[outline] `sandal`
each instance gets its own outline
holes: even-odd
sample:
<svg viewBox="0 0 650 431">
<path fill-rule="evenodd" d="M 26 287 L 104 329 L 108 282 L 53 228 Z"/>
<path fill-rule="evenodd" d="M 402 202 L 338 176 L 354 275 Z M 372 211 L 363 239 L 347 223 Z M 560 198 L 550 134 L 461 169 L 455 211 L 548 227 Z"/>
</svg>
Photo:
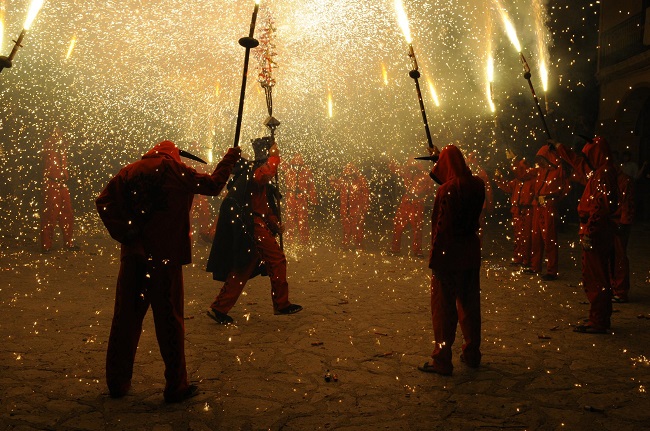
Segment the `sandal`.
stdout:
<svg viewBox="0 0 650 431">
<path fill-rule="evenodd" d="M 581 333 L 594 334 L 606 334 L 608 330 L 604 329 L 601 329 L 593 327 L 595 326 L 589 325 L 579 325 L 575 327 L 574 326 L 573 332 Z"/>
<path fill-rule="evenodd" d="M 211 308 L 206 313 L 207 315 L 218 323 L 222 325 L 226 325 L 233 324 L 233 319 L 228 315 Z"/>
<path fill-rule="evenodd" d="M 425 362 L 422 366 L 417 366 L 418 370 L 428 373 L 439 374 L 445 376 L 451 376 L 452 372 L 451 371 L 447 372 L 442 372 L 444 371 L 439 370 L 433 365 L 429 364 L 429 362 Z"/>
</svg>

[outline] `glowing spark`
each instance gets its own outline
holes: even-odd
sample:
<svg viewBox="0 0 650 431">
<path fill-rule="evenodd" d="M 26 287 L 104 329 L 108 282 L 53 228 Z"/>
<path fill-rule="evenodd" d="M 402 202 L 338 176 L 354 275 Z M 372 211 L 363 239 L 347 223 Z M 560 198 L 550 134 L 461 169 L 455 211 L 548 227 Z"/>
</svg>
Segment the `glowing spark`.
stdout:
<svg viewBox="0 0 650 431">
<path fill-rule="evenodd" d="M 494 60 L 492 54 L 488 54 L 487 65 L 487 79 L 490 83 L 494 81 Z"/>
<path fill-rule="evenodd" d="M 73 36 L 73 37 L 70 42 L 68 50 L 66 56 L 66 60 L 69 59 L 74 49 L 76 42 L 76 36 Z"/>
<path fill-rule="evenodd" d="M 382 68 L 382 74 L 384 85 L 388 85 L 388 73 L 386 67 L 384 63 L 383 62 L 381 66 Z"/>
<path fill-rule="evenodd" d="M 331 90 L 328 89 L 328 112 L 329 118 L 332 118 L 333 116 L 333 100 Z"/>
<path fill-rule="evenodd" d="M 44 0 L 33 0 L 30 5 L 26 19 L 23 27 L 25 30 L 29 30 L 33 22 L 41 8 L 43 6 Z"/>
<path fill-rule="evenodd" d="M 496 111 L 496 109 L 493 101 L 494 97 L 493 92 L 494 70 L 494 60 L 492 54 L 488 52 L 487 65 L 487 69 L 486 73 L 487 77 L 486 90 L 488 104 L 492 113 Z"/>
<path fill-rule="evenodd" d="M 260 4 L 261 0 L 255 0 L 255 4 L 258 5 Z"/>
<path fill-rule="evenodd" d="M 517 52 L 521 53 L 522 49 L 520 43 L 518 39 L 516 30 L 510 19 L 506 10 L 502 6 L 498 0 L 495 0 L 497 6 L 505 27 L 506 28 L 506 32 L 511 42 L 516 48 Z"/>
<path fill-rule="evenodd" d="M 0 52 L 2 49 L 4 33 L 4 22 L 5 16 L 4 2 L 3 2 L 1 3 L 0 4 Z"/>
<path fill-rule="evenodd" d="M 541 58 L 539 68 L 540 77 L 541 75 L 542 84 L 544 92 L 547 92 L 548 88 L 548 72 L 545 60 Z"/>
<path fill-rule="evenodd" d="M 221 87 L 219 83 L 217 82 L 215 86 L 215 96 L 219 96 L 221 92 Z"/>
<path fill-rule="evenodd" d="M 395 8 L 397 13 L 398 23 L 401 28 L 407 42 L 407 43 L 412 44 L 412 39 L 411 34 L 409 26 L 408 18 L 405 12 L 402 0 L 395 0 Z"/>
<path fill-rule="evenodd" d="M 431 80 L 428 77 L 427 80 L 430 92 L 436 106 L 437 107 L 439 107 L 440 106 L 439 99 L 433 84 Z"/>
</svg>

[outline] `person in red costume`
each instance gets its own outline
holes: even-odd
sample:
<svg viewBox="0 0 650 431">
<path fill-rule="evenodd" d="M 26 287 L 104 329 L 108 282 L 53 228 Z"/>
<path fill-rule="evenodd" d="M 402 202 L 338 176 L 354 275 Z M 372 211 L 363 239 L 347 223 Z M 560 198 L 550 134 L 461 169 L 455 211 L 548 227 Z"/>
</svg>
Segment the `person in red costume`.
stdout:
<svg viewBox="0 0 650 431">
<path fill-rule="evenodd" d="M 216 233 L 207 264 L 207 271 L 213 273 L 213 279 L 225 282 L 207 312 L 208 316 L 220 324 L 226 325 L 233 323 L 233 319 L 227 314 L 235 304 L 249 279 L 260 274 L 269 276 L 271 283 L 271 293 L 274 315 L 288 315 L 302 311 L 302 306 L 289 302 L 289 288 L 286 275 L 287 267 L 286 257 L 275 238 L 276 235 L 283 232 L 274 199 L 276 192 L 270 182 L 275 176 L 280 162 L 280 154 L 277 144 L 269 137 L 254 139 L 255 162 L 250 162 L 243 159 L 233 172 L 233 178 L 228 186 L 228 194 L 221 205 L 217 223 Z"/>
<path fill-rule="evenodd" d="M 404 185 L 404 192 L 393 221 L 394 227 L 392 244 L 389 251 L 393 254 L 399 254 L 401 250 L 401 244 L 402 234 L 405 228 L 410 224 L 412 231 L 412 242 L 411 251 L 414 256 L 423 258 L 422 243 L 422 229 L 424 221 L 424 206 L 427 195 L 431 189 L 431 183 L 426 171 L 425 172 L 415 159 L 411 159 L 401 167 L 395 163 L 390 163 L 389 168 L 392 172 L 401 177 Z"/>
<path fill-rule="evenodd" d="M 558 256 L 557 227 L 559 202 L 568 193 L 568 177 L 557 154 L 550 149 L 548 145 L 544 145 L 537 153 L 535 160 L 537 164 L 535 181 L 534 185 L 532 243 L 532 249 L 531 268 L 525 272 L 539 274 L 542 270 L 542 265 L 544 254 L 546 258 L 546 272 L 541 278 L 546 281 L 556 280 L 558 276 Z"/>
<path fill-rule="evenodd" d="M 348 163 L 343 170 L 341 178 L 330 178 L 330 183 L 334 189 L 338 191 L 340 195 L 340 213 L 343 230 L 342 247 L 347 249 L 353 245 L 358 249 L 362 251 L 363 247 L 365 217 L 369 208 L 370 201 L 368 184 L 366 179 L 363 175 L 352 163 Z"/>
<path fill-rule="evenodd" d="M 193 237 L 196 235 L 204 241 L 208 243 L 212 243 L 211 227 L 213 227 L 209 200 L 206 195 L 197 194 L 194 198 L 190 215 L 192 222 L 192 226 L 191 233 Z M 188 161 L 188 165 L 196 170 L 200 173 L 207 173 L 205 168 L 202 163 L 194 161 Z M 195 154 L 199 154 L 201 150 L 201 147 L 198 142 L 194 141 L 189 145 L 189 151 Z"/>
<path fill-rule="evenodd" d="M 157 144 L 138 161 L 123 168 L 108 184 L 96 200 L 97 210 L 110 235 L 121 244 L 120 267 L 117 283 L 115 305 L 106 359 L 106 378 L 111 397 L 122 397 L 130 390 L 133 371 L 133 365 L 145 315 L 150 305 L 153 311 L 156 335 L 165 366 L 165 382 L 164 397 L 166 402 L 179 402 L 196 394 L 198 390 L 197 386 L 188 384 L 184 347 L 184 294 L 182 266 L 191 262 L 190 211 L 195 194 L 217 195 L 225 185 L 232 169 L 240 154 L 240 148 L 231 148 L 211 175 L 200 173 L 181 162 L 179 149 L 169 140 Z"/>
<path fill-rule="evenodd" d="M 530 267 L 531 263 L 531 246 L 532 216 L 533 186 L 535 175 L 531 172 L 530 167 L 524 158 L 517 161 L 513 153 L 507 152 L 512 163 L 513 178 L 506 180 L 498 169 L 495 173 L 495 182 L 499 188 L 510 195 L 511 210 L 514 235 L 514 251 L 512 265 L 521 265 L 525 267 Z"/>
<path fill-rule="evenodd" d="M 312 171 L 306 167 L 302 157 L 298 152 L 291 160 L 285 175 L 286 217 L 284 223 L 286 227 L 286 235 L 288 239 L 292 239 L 296 237 L 296 232 L 300 244 L 305 245 L 309 244 L 310 239 L 309 218 L 308 210 L 309 206 L 318 204 L 314 179 Z"/>
<path fill-rule="evenodd" d="M 631 226 L 635 216 L 635 200 L 634 179 L 626 174 L 616 166 L 617 170 L 618 200 L 618 208 L 613 218 L 616 225 L 616 234 L 614 237 L 614 266 L 612 274 L 612 290 L 613 292 L 612 301 L 619 303 L 629 302 L 630 279 L 629 260 L 627 254 L 627 247 L 631 230 Z"/>
<path fill-rule="evenodd" d="M 43 159 L 44 163 L 43 178 L 43 210 L 41 218 L 41 252 L 50 253 L 53 244 L 54 228 L 58 224 L 62 230 L 65 250 L 80 250 L 73 240 L 73 234 L 74 220 L 69 189 L 66 183 L 69 178 L 66 150 L 68 145 L 64 140 L 63 135 L 59 127 L 55 126 L 52 133 L 43 145 Z"/>
<path fill-rule="evenodd" d="M 459 323 L 464 338 L 461 359 L 466 365 L 474 368 L 479 367 L 481 360 L 480 346 L 481 342 L 480 284 L 481 249 L 479 232 L 479 220 L 485 198 L 485 186 L 482 180 L 471 173 L 460 150 L 455 145 L 448 145 L 442 151 L 430 174 L 433 179 L 440 185 L 436 194 L 432 215 L 431 251 L 429 265 L 432 270 L 431 287 L 431 309 L 435 343 L 431 360 L 418 367 L 421 371 L 448 375 L 452 375 L 452 346 L 455 340 L 457 326 Z"/>
<path fill-rule="evenodd" d="M 606 333 L 611 324 L 612 305 L 611 272 L 614 250 L 614 240 L 616 228 L 613 218 L 618 206 L 618 189 L 617 174 L 611 159 L 609 147 L 605 139 L 601 137 L 595 137 L 584 146 L 580 155 L 561 144 L 551 140 L 549 144 L 554 148 L 562 159 L 569 163 L 585 185 L 585 189 L 577 207 L 580 220 L 579 236 L 582 247 L 582 280 L 584 289 L 590 304 L 589 320 L 587 324 L 576 326 L 573 331 L 583 333 Z"/>
<path fill-rule="evenodd" d="M 482 237 L 485 224 L 485 218 L 487 213 L 491 213 L 493 209 L 493 194 L 490 180 L 487 173 L 479 164 L 476 156 L 476 152 L 472 152 L 466 155 L 466 163 L 472 174 L 477 176 L 482 179 L 485 185 L 485 200 L 480 220 L 481 229 L 478 234 Z"/>
</svg>

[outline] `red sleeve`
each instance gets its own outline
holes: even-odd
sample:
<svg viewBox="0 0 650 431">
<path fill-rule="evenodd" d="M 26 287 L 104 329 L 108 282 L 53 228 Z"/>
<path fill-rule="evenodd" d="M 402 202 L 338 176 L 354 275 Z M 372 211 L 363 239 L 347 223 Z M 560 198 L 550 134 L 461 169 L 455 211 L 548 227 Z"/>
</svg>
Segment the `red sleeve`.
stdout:
<svg viewBox="0 0 650 431">
<path fill-rule="evenodd" d="M 585 184 L 589 177 L 593 171 L 584 157 L 582 157 L 572 150 L 561 144 L 559 144 L 556 150 L 559 156 L 564 160 L 571 165 L 574 171 L 572 175 L 574 181 Z"/>
<path fill-rule="evenodd" d="M 277 172 L 277 169 L 280 162 L 280 156 L 270 156 L 265 164 L 256 169 L 254 173 L 254 180 L 258 185 L 263 185 L 270 182 Z"/>
<path fill-rule="evenodd" d="M 121 170 L 108 184 L 96 200 L 96 206 L 100 217 L 107 229 L 110 235 L 116 240 L 121 243 L 125 243 L 129 232 L 135 232 L 136 228 L 125 211 L 125 207 L 122 196 L 124 195 L 124 175 Z"/>
</svg>

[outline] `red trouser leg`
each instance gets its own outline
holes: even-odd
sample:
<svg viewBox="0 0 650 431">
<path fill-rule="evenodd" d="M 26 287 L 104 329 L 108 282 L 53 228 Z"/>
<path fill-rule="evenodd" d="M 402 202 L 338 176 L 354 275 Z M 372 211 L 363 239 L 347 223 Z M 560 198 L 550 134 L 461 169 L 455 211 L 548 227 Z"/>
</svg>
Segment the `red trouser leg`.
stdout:
<svg viewBox="0 0 650 431">
<path fill-rule="evenodd" d="M 165 397 L 179 397 L 188 387 L 184 345 L 184 292 L 182 266 L 171 266 L 162 264 L 150 270 L 151 282 L 151 287 L 147 292 L 152 308 L 156 333 L 160 351 L 165 365 L 165 373 L 166 385 L 164 391 Z"/>
<path fill-rule="evenodd" d="M 557 206 L 554 201 L 553 201 L 546 204 L 544 214 L 544 249 L 547 261 L 547 273 L 553 275 L 557 275 L 558 271 L 558 254 L 557 231 L 556 223 L 557 217 Z"/>
<path fill-rule="evenodd" d="M 432 356 L 435 368 L 443 373 L 451 373 L 454 368 L 451 361 L 452 353 L 451 349 L 455 340 L 457 323 L 460 323 L 464 339 L 463 350 L 466 362 L 474 367 L 479 365 L 481 357 L 480 349 L 481 337 L 480 301 L 480 270 L 476 269 L 467 271 L 436 272 L 432 275 L 431 284 L 431 305 L 433 329 L 436 342 Z"/>
<path fill-rule="evenodd" d="M 533 208 L 529 206 L 520 209 L 520 217 L 522 225 L 522 230 L 521 232 L 522 236 L 521 240 L 523 245 L 522 252 L 523 253 L 522 260 L 523 265 L 531 265 L 532 236 Z"/>
<path fill-rule="evenodd" d="M 74 245 L 73 240 L 73 235 L 74 219 L 69 190 L 65 185 L 59 189 L 60 216 L 59 223 L 63 233 L 64 242 L 67 247 L 71 247 Z"/>
<path fill-rule="evenodd" d="M 544 243 L 542 234 L 544 227 L 543 207 L 539 206 L 535 206 L 533 210 L 531 246 L 531 269 L 535 272 L 541 272 L 542 260 L 544 252 Z"/>
<path fill-rule="evenodd" d="M 424 205 L 419 202 L 413 202 L 411 205 L 411 210 L 409 213 L 409 218 L 412 229 L 413 240 L 412 241 L 412 250 L 413 254 L 417 256 L 422 254 L 422 231 L 424 220 Z"/>
<path fill-rule="evenodd" d="M 43 250 L 51 250 L 55 224 L 57 220 L 59 211 L 58 194 L 56 187 L 45 182 L 43 196 L 44 200 L 43 205 L 43 210 L 41 216 L 41 246 Z"/>
<path fill-rule="evenodd" d="M 396 253 L 400 252 L 401 248 L 401 242 L 402 234 L 404 230 L 407 223 L 407 211 L 405 202 L 401 202 L 398 207 L 393 221 L 394 227 L 393 237 L 392 241 L 391 250 L 392 252 Z"/>
<path fill-rule="evenodd" d="M 590 303 L 589 324 L 598 329 L 609 329 L 612 311 L 611 294 L 611 280 L 610 275 L 611 261 L 613 254 L 613 231 L 610 229 L 603 229 L 591 234 L 593 248 L 590 250 L 583 250 L 582 257 L 582 273 L 584 290 Z"/>
<path fill-rule="evenodd" d="M 254 227 L 254 233 L 256 240 L 256 251 L 259 257 L 251 260 L 246 267 L 233 271 L 229 274 L 220 292 L 211 305 L 213 309 L 227 314 L 235 304 L 251 274 L 258 264 L 258 258 L 265 262 L 265 266 L 271 282 L 272 298 L 274 310 L 283 309 L 290 305 L 288 298 L 288 283 L 286 277 L 286 258 L 272 234 L 263 222 L 256 220 Z"/>
<path fill-rule="evenodd" d="M 520 210 L 518 208 L 514 208 L 512 215 L 512 222 L 514 238 L 514 242 L 513 263 L 523 263 L 524 248 L 523 237 L 524 239 L 523 224 L 523 220 L 521 216 Z"/>
<path fill-rule="evenodd" d="M 138 343 L 142 330 L 142 322 L 149 306 L 149 298 L 143 294 L 145 290 L 145 282 L 146 266 L 143 261 L 130 258 L 122 258 L 117 283 L 113 318 L 108 344 L 106 359 L 106 376 L 108 388 L 112 395 L 117 396 L 124 395 L 130 388 L 135 357 Z"/>
<path fill-rule="evenodd" d="M 629 260 L 627 254 L 627 246 L 630 234 L 630 225 L 618 225 L 616 233 L 614 237 L 614 263 L 612 283 L 613 294 L 626 301 L 628 300 L 630 285 Z"/>
</svg>

